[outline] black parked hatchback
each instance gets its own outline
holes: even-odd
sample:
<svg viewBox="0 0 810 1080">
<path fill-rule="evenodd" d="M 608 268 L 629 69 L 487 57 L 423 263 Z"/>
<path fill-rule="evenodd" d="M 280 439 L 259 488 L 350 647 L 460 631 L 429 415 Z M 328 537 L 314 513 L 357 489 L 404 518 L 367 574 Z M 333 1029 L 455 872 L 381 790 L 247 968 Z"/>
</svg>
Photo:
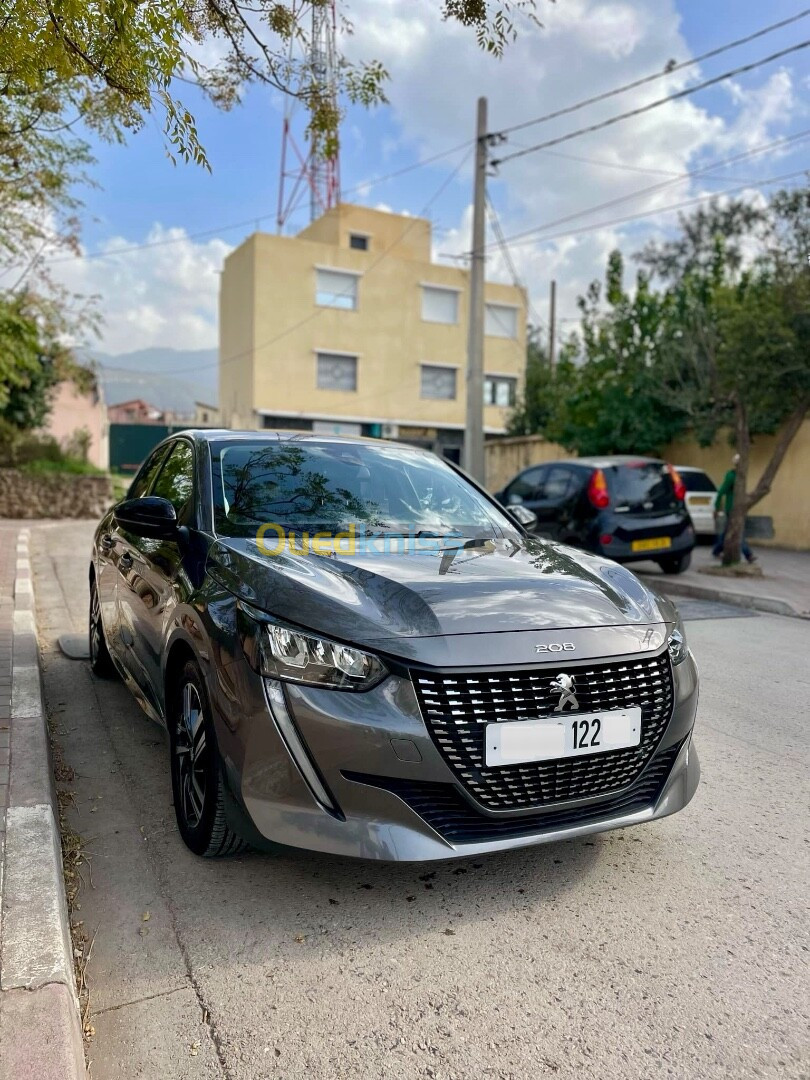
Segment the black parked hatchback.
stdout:
<svg viewBox="0 0 810 1080">
<path fill-rule="evenodd" d="M 522 504 L 537 515 L 536 532 L 540 535 L 564 542 L 622 563 L 653 559 L 665 573 L 676 574 L 688 569 L 696 536 L 685 503 L 685 487 L 677 471 L 670 465 L 658 459 L 617 455 L 557 461 L 529 467 L 519 474 L 495 496 L 507 508 Z"/>
</svg>

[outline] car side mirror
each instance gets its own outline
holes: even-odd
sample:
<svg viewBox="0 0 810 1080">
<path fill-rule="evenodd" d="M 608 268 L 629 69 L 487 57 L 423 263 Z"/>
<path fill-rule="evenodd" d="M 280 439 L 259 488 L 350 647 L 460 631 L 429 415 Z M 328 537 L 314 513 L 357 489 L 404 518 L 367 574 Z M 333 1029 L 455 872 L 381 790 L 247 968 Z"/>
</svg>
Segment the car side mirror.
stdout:
<svg viewBox="0 0 810 1080">
<path fill-rule="evenodd" d="M 522 505 L 514 505 L 510 507 L 509 512 L 514 519 L 527 531 L 531 532 L 537 525 L 538 521 L 537 515 L 527 507 Z"/>
<path fill-rule="evenodd" d="M 176 512 L 172 503 L 163 498 L 155 496 L 148 496 L 141 498 L 125 500 L 116 506 L 113 512 L 114 519 L 119 526 L 137 536 L 163 540 L 176 540 L 178 533 L 178 525 Z"/>
</svg>

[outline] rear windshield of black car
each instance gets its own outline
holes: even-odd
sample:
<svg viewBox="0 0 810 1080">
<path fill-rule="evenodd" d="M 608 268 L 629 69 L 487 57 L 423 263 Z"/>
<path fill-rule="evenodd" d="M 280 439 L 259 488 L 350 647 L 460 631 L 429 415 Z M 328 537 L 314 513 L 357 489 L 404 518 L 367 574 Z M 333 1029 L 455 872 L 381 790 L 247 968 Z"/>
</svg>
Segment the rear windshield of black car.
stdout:
<svg viewBox="0 0 810 1080">
<path fill-rule="evenodd" d="M 684 471 L 679 473 L 688 492 L 716 492 L 716 486 L 709 476 L 704 472 L 700 471 L 696 472 Z"/>
<path fill-rule="evenodd" d="M 661 512 L 676 509 L 679 504 L 675 497 L 673 482 L 665 464 L 658 462 L 640 462 L 636 464 L 621 465 L 609 467 L 604 470 L 610 491 L 612 508 L 619 511 L 626 510 L 633 512 Z"/>
<path fill-rule="evenodd" d="M 391 443 L 352 443 L 288 439 L 276 441 L 246 442 L 231 441 L 211 445 L 215 530 L 219 535 L 252 536 L 264 524 L 296 533 L 341 532 L 351 528 L 360 534 L 498 536 L 515 532 L 502 514 L 442 460 L 432 454 Z"/>
</svg>

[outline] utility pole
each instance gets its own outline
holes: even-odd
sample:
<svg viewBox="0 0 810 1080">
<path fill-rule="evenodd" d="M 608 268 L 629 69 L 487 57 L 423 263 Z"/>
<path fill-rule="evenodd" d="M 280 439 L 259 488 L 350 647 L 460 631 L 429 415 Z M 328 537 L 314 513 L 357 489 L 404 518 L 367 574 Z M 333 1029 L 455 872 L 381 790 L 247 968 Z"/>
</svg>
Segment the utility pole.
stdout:
<svg viewBox="0 0 810 1080">
<path fill-rule="evenodd" d="M 484 381 L 483 358 L 484 330 L 485 222 L 486 177 L 488 153 L 487 126 L 487 98 L 480 97 L 477 104 L 476 150 L 474 185 L 471 268 L 470 273 L 466 421 L 463 463 L 467 472 L 482 484 L 485 480 L 483 415 L 484 411 Z"/>
<path fill-rule="evenodd" d="M 552 280 L 550 284 L 549 336 L 549 362 L 551 370 L 554 371 L 556 360 L 556 281 Z"/>
</svg>

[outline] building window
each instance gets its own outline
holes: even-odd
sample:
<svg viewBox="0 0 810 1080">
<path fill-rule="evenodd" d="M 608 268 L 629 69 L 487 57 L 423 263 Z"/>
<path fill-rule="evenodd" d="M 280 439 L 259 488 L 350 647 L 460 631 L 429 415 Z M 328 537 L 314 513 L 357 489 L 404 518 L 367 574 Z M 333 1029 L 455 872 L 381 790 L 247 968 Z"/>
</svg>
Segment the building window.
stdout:
<svg viewBox="0 0 810 1080">
<path fill-rule="evenodd" d="M 485 335 L 513 339 L 517 338 L 518 316 L 518 308 L 492 303 L 487 303 L 485 309 Z"/>
<path fill-rule="evenodd" d="M 514 407 L 516 400 L 516 391 L 517 379 L 512 377 L 498 376 L 485 376 L 484 389 L 484 405 L 494 405 L 504 407 Z"/>
<path fill-rule="evenodd" d="M 337 270 L 316 268 L 316 301 L 318 305 L 350 310 L 356 310 L 357 306 L 358 284 L 358 276 L 353 273 Z"/>
<path fill-rule="evenodd" d="M 317 352 L 317 387 L 321 389 L 345 391 L 357 391 L 357 356 Z"/>
<path fill-rule="evenodd" d="M 457 373 L 455 368 L 430 365 L 421 365 L 421 397 L 431 399 L 452 400 L 456 398 L 456 385 Z"/>
<path fill-rule="evenodd" d="M 434 286 L 422 285 L 422 317 L 424 321 L 447 324 L 456 324 L 458 320 L 458 310 L 459 294 L 456 290 Z"/>
<path fill-rule="evenodd" d="M 368 251 L 369 247 L 369 237 L 363 234 L 351 233 L 349 236 L 349 245 L 351 249 L 362 251 Z"/>
</svg>

